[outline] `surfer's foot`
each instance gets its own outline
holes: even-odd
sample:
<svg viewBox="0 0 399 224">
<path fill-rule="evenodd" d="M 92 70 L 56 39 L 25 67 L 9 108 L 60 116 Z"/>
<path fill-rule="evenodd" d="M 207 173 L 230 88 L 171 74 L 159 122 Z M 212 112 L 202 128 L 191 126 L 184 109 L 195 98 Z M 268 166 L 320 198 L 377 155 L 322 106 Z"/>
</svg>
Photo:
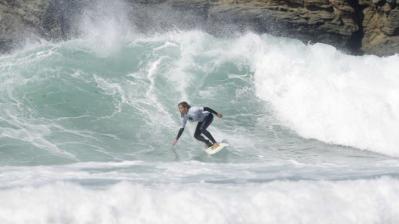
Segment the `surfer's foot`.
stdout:
<svg viewBox="0 0 399 224">
<path fill-rule="evenodd" d="M 216 149 L 219 145 L 218 143 L 214 143 L 211 147 L 212 149 Z"/>
<path fill-rule="evenodd" d="M 209 148 L 213 146 L 213 143 L 209 141 L 208 140 L 205 144 L 207 149 L 208 148 Z"/>
</svg>

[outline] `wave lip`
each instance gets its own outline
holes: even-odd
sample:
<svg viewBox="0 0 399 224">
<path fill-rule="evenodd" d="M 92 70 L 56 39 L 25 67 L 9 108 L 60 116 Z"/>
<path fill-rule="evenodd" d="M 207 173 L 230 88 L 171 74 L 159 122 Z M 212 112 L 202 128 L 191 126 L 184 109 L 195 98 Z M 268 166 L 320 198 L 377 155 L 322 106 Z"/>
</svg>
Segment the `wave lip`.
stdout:
<svg viewBox="0 0 399 224">
<path fill-rule="evenodd" d="M 300 43 L 292 44 L 288 42 L 275 42 L 268 40 L 259 43 L 262 47 L 255 60 L 255 82 L 257 96 L 271 103 L 277 117 L 287 126 L 305 138 L 317 139 L 329 143 L 350 146 L 392 156 L 399 156 L 398 146 L 399 142 L 399 78 L 396 74 L 399 67 L 399 59 L 397 55 L 389 57 L 364 56 L 360 57 L 346 55 L 327 45 L 322 44 L 304 45 Z"/>
</svg>

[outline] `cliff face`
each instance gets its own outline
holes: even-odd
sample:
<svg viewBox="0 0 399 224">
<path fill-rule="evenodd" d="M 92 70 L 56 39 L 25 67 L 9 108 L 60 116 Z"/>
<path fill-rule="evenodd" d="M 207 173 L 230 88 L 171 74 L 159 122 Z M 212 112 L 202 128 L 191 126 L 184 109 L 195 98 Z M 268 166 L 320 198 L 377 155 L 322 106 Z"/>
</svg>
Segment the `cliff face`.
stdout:
<svg viewBox="0 0 399 224">
<path fill-rule="evenodd" d="M 394 1 L 389 2 L 378 0 L 374 0 L 374 4 L 369 1 L 361 2 L 362 7 L 364 7 L 363 13 L 364 17 L 361 24 L 363 28 L 364 35 L 362 39 L 362 43 L 361 46 L 363 51 L 367 53 L 381 55 L 388 55 L 392 54 L 399 53 L 399 9 L 396 5 Z"/>
<path fill-rule="evenodd" d="M 6 52 L 19 45 L 27 38 L 34 38 L 36 37 L 50 40 L 65 38 L 68 36 L 68 29 L 70 21 L 66 16 L 66 12 L 73 8 L 75 0 L 66 1 L 54 0 L 32 0 L 28 1 L 20 0 L 0 0 L 0 52 Z M 67 4 L 64 2 L 70 2 Z"/>
<path fill-rule="evenodd" d="M 343 0 L 265 0 L 247 1 L 243 0 L 229 1 L 226 0 L 217 2 L 210 8 L 209 15 L 211 21 L 221 21 L 227 18 L 235 23 L 243 23 L 259 32 L 265 32 L 277 35 L 299 38 L 305 41 L 329 43 L 340 48 L 348 48 L 356 51 L 358 47 L 351 44 L 354 34 L 360 30 L 354 14 L 354 9 L 347 1 Z"/>
<path fill-rule="evenodd" d="M 24 4 L 23 0 L 18 0 L 14 1 L 10 0 L 2 0 L 0 3 L 0 45 L 3 50 L 11 48 L 13 44 L 21 40 L 26 33 L 41 28 L 38 25 L 42 19 L 44 11 L 43 9 L 48 7 L 48 2 L 45 0 L 41 0 L 33 1 L 29 4 Z"/>
<path fill-rule="evenodd" d="M 394 0 L 345 0 L 190 0 L 124 0 L 129 7 L 129 17 L 134 23 L 137 28 L 144 30 L 165 29 L 176 26 L 184 28 L 199 28 L 204 29 L 216 35 L 224 35 L 233 29 L 242 31 L 249 30 L 283 36 L 292 37 L 306 41 L 327 43 L 352 52 L 382 55 L 389 55 L 399 52 L 399 10 Z M 96 0 L 77 1 L 73 0 L 32 0 L 27 3 L 22 0 L 0 0 L 0 50 L 6 51 L 22 40 L 28 35 L 35 35 L 49 39 L 67 38 L 73 32 L 72 17 L 91 4 L 96 4 Z"/>
</svg>

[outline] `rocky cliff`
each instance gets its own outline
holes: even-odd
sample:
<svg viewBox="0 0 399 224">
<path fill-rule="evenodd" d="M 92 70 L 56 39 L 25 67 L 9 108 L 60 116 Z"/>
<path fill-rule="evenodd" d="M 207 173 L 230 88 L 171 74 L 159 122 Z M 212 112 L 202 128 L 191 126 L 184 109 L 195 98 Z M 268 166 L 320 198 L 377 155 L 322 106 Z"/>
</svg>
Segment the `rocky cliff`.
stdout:
<svg viewBox="0 0 399 224">
<path fill-rule="evenodd" d="M 216 35 L 227 35 L 233 31 L 243 31 L 250 30 L 261 33 L 265 32 L 281 36 L 293 37 L 308 42 L 321 42 L 331 44 L 341 49 L 356 53 L 383 55 L 399 53 L 399 10 L 394 0 L 234 0 L 125 0 L 129 17 L 136 28 L 146 32 L 152 30 L 166 29 L 177 26 L 184 29 L 195 28 L 200 28 Z M 21 0 L 0 0 L 0 50 L 4 52 L 9 50 L 28 37 L 36 36 L 47 39 L 65 39 L 78 33 L 74 28 L 73 22 L 75 17 L 84 12 L 85 8 L 95 4 L 97 0 L 78 1 L 74 0 L 32 0 L 28 2 Z"/>
</svg>

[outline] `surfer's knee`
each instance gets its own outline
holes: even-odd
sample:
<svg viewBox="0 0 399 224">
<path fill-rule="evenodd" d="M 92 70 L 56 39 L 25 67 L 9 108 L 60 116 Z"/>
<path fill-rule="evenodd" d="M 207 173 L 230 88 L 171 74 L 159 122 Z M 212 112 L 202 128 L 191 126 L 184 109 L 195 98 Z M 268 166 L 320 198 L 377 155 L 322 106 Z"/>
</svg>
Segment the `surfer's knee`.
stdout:
<svg viewBox="0 0 399 224">
<path fill-rule="evenodd" d="M 198 139 L 201 134 L 201 132 L 199 131 L 194 133 L 194 138 Z"/>
<path fill-rule="evenodd" d="M 206 128 L 200 128 L 199 131 L 199 133 L 203 133 L 206 132 Z"/>
</svg>

